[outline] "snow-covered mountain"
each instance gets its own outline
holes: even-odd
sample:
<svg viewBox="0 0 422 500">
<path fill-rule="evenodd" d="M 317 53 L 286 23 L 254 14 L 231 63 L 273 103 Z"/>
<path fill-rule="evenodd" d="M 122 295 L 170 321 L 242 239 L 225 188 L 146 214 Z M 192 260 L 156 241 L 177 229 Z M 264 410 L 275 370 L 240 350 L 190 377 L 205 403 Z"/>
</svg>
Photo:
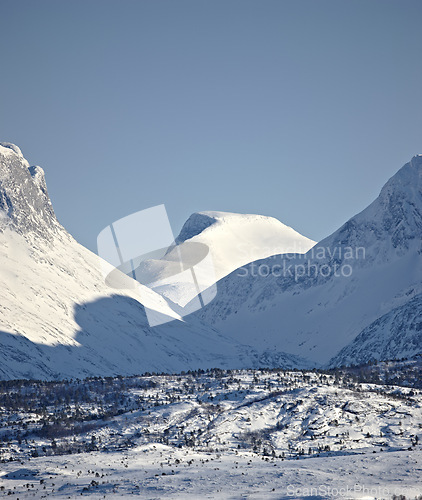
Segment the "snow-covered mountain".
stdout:
<svg viewBox="0 0 422 500">
<path fill-rule="evenodd" d="M 200 261 L 204 252 L 209 251 L 212 261 L 212 272 L 207 277 L 207 287 L 211 285 L 245 264 L 274 255 L 288 253 L 304 253 L 314 246 L 315 242 L 303 236 L 290 227 L 271 217 L 256 215 L 209 211 L 192 214 L 185 223 L 176 241 L 176 245 L 172 248 L 160 259 L 149 259 L 142 262 L 136 270 L 136 277 L 138 281 L 149 286 L 176 304 L 184 306 L 198 294 L 197 289 L 191 278 L 190 273 L 182 273 L 184 263 Z"/>
<path fill-rule="evenodd" d="M 139 284 L 130 290 L 110 289 L 105 283 L 102 270 L 106 263 L 76 242 L 57 221 L 47 191 L 42 168 L 30 167 L 17 146 L 3 143 L 0 150 L 0 378 L 47 378 L 140 373 L 147 371 L 165 372 L 220 366 L 256 366 L 259 362 L 257 353 L 220 334 L 194 318 L 188 321 L 182 320 L 161 296 Z M 148 326 L 144 306 L 174 320 L 163 325 L 152 328 Z M 290 366 L 296 362 L 295 357 L 289 357 Z M 130 280 L 122 274 L 122 279 Z"/>
<path fill-rule="evenodd" d="M 279 350 L 301 356 L 318 364 L 334 363 L 338 364 L 411 355 L 422 351 L 422 332 L 420 320 L 420 295 L 422 290 L 422 154 L 415 157 L 387 182 L 377 199 L 362 212 L 351 219 L 338 230 L 303 255 L 274 257 L 255 262 L 237 270 L 219 282 L 217 299 L 197 313 L 198 317 L 216 326 L 223 333 L 255 347 Z"/>
<path fill-rule="evenodd" d="M 120 278 L 131 286 L 118 290 L 108 287 L 104 278 L 105 262 L 76 242 L 57 221 L 48 195 L 42 168 L 30 166 L 16 146 L 3 143 L 0 149 L 0 378 L 58 378 L 150 372 L 167 372 L 210 367 L 242 368 L 271 366 L 308 368 L 320 364 L 336 365 L 412 355 L 422 351 L 421 305 L 422 287 L 422 156 L 416 156 L 385 185 L 379 197 L 365 210 L 317 245 L 272 218 L 216 212 L 196 213 L 186 222 L 173 248 L 161 260 L 144 262 L 137 272 L 148 274 L 153 283 L 174 274 L 172 252 L 183 253 L 186 244 L 200 245 L 212 254 L 216 276 L 224 276 L 218 283 L 217 297 L 203 309 L 182 319 L 176 302 L 186 301 L 192 291 L 176 282 L 171 288 L 164 284 L 160 295 L 121 273 Z M 153 329 L 148 325 L 145 308 L 172 320 Z"/>
</svg>

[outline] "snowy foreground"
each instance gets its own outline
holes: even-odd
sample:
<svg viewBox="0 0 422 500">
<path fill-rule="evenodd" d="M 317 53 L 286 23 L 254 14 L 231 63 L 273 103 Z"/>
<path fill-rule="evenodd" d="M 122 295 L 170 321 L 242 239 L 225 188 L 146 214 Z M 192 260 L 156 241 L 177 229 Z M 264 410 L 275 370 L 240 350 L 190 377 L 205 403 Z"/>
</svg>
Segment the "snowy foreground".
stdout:
<svg viewBox="0 0 422 500">
<path fill-rule="evenodd" d="M 10 489 L 17 498 L 41 498 L 45 497 L 72 498 L 83 496 L 94 498 L 106 498 L 135 496 L 151 499 L 175 498 L 260 499 L 288 499 L 309 498 L 316 499 L 339 498 L 393 498 L 394 494 L 414 498 L 421 492 L 420 479 L 422 472 L 422 451 L 398 452 L 304 459 L 298 461 L 264 460 L 246 453 L 217 455 L 192 451 L 184 451 L 158 444 L 136 447 L 128 451 L 107 453 L 95 452 L 75 456 L 45 457 L 32 460 L 30 465 L 7 464 L 4 469 L 12 478 L 2 479 L 0 484 L 5 487 L 4 496 Z"/>
<path fill-rule="evenodd" d="M 74 498 L 82 496 L 105 498 L 137 496 L 150 499 L 183 498 L 310 498 L 314 499 L 345 498 L 415 498 L 422 494 L 422 447 L 419 438 L 422 426 L 422 395 L 418 363 L 409 362 L 385 367 L 331 372 L 216 370 L 179 375 L 103 378 L 64 382 L 0 382 L 0 494 L 14 498 Z M 391 377 L 399 384 L 391 386 Z"/>
</svg>

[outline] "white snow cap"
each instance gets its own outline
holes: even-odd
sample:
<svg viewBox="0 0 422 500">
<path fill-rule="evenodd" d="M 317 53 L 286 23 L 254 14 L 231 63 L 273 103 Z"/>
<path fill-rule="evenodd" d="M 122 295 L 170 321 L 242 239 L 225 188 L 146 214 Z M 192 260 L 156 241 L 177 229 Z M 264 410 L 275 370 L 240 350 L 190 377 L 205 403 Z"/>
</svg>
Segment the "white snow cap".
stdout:
<svg viewBox="0 0 422 500">
<path fill-rule="evenodd" d="M 0 147 L 10 150 L 11 151 L 2 151 L 3 155 L 4 154 L 12 152 L 18 155 L 19 156 L 23 157 L 23 155 L 19 147 L 14 144 L 7 142 L 0 142 Z"/>
<path fill-rule="evenodd" d="M 286 227 L 279 220 L 269 216 L 250 214 L 242 214 L 229 212 L 215 211 L 203 211 L 193 213 L 184 224 L 180 233 L 176 239 L 177 244 L 189 239 L 198 236 L 211 226 L 215 225 L 230 224 L 237 224 L 241 223 L 245 224 L 258 223 L 272 223 Z"/>
</svg>

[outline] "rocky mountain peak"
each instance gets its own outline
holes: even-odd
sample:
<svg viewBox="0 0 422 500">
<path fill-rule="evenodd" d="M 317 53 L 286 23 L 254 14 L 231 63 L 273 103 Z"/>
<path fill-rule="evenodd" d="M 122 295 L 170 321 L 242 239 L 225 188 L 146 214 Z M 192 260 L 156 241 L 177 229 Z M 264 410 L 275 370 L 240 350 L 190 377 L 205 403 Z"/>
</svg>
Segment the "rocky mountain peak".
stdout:
<svg viewBox="0 0 422 500">
<path fill-rule="evenodd" d="M 37 166 L 30 166 L 18 147 L 9 143 L 0 143 L 0 212 L 1 228 L 8 227 L 22 234 L 35 233 L 48 239 L 50 230 L 55 231 L 62 229 L 56 218 L 48 193 L 43 170 Z"/>
</svg>

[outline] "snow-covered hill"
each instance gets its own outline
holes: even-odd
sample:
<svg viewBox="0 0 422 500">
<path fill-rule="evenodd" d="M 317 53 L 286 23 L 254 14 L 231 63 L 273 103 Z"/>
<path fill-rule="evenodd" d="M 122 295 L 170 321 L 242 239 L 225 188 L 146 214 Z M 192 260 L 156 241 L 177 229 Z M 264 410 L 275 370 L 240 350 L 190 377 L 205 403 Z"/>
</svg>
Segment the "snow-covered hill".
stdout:
<svg viewBox="0 0 422 500">
<path fill-rule="evenodd" d="M 422 415 L 422 394 L 419 388 L 369 383 L 357 380 L 339 371 L 333 373 L 286 371 L 213 370 L 182 375 L 97 379 L 48 384 L 14 382 L 0 387 L 0 439 L 0 494 L 14 498 L 76 498 L 88 496 L 95 498 L 155 498 L 195 499 L 202 498 L 235 499 L 364 499 L 420 498 L 422 447 L 420 437 L 420 422 Z M 398 364 L 390 372 L 403 375 Z"/>
<path fill-rule="evenodd" d="M 416 298 L 422 291 L 422 154 L 415 157 L 387 182 L 377 199 L 367 208 L 305 254 L 292 257 L 280 256 L 262 260 L 237 270 L 219 282 L 217 298 L 196 315 L 214 325 L 224 333 L 250 345 L 268 349 L 282 350 L 325 365 L 344 348 L 351 344 L 346 358 L 344 350 L 337 363 L 361 361 L 360 352 L 363 360 L 405 356 L 422 352 L 422 332 L 416 311 L 420 311 L 420 303 Z M 411 339 L 411 343 L 403 342 L 403 337 Z"/>
<path fill-rule="evenodd" d="M 210 252 L 213 266 L 212 274 L 206 278 L 209 286 L 226 276 L 236 269 L 248 263 L 274 255 L 288 253 L 306 253 L 315 243 L 274 218 L 265 216 L 208 211 L 192 214 L 186 222 L 176 240 L 176 245 L 161 259 L 143 261 L 136 271 L 136 277 L 138 281 L 149 286 L 175 303 L 184 306 L 197 295 L 197 289 L 191 278 L 190 272 L 182 274 L 181 260 L 193 261 L 202 259 L 200 253 L 204 248 Z"/>
<path fill-rule="evenodd" d="M 188 322 L 181 320 L 161 296 L 141 285 L 131 290 L 114 290 L 105 284 L 101 268 L 108 265 L 75 241 L 57 221 L 48 196 L 42 169 L 30 166 L 16 146 L 4 143 L 0 149 L 0 379 L 84 377 L 91 375 L 104 375 L 186 370 L 194 368 L 234 366 L 257 366 L 258 360 L 256 352 L 222 336 L 212 328 L 205 326 L 193 318 Z M 175 320 L 164 325 L 149 328 L 144 307 Z"/>
</svg>

